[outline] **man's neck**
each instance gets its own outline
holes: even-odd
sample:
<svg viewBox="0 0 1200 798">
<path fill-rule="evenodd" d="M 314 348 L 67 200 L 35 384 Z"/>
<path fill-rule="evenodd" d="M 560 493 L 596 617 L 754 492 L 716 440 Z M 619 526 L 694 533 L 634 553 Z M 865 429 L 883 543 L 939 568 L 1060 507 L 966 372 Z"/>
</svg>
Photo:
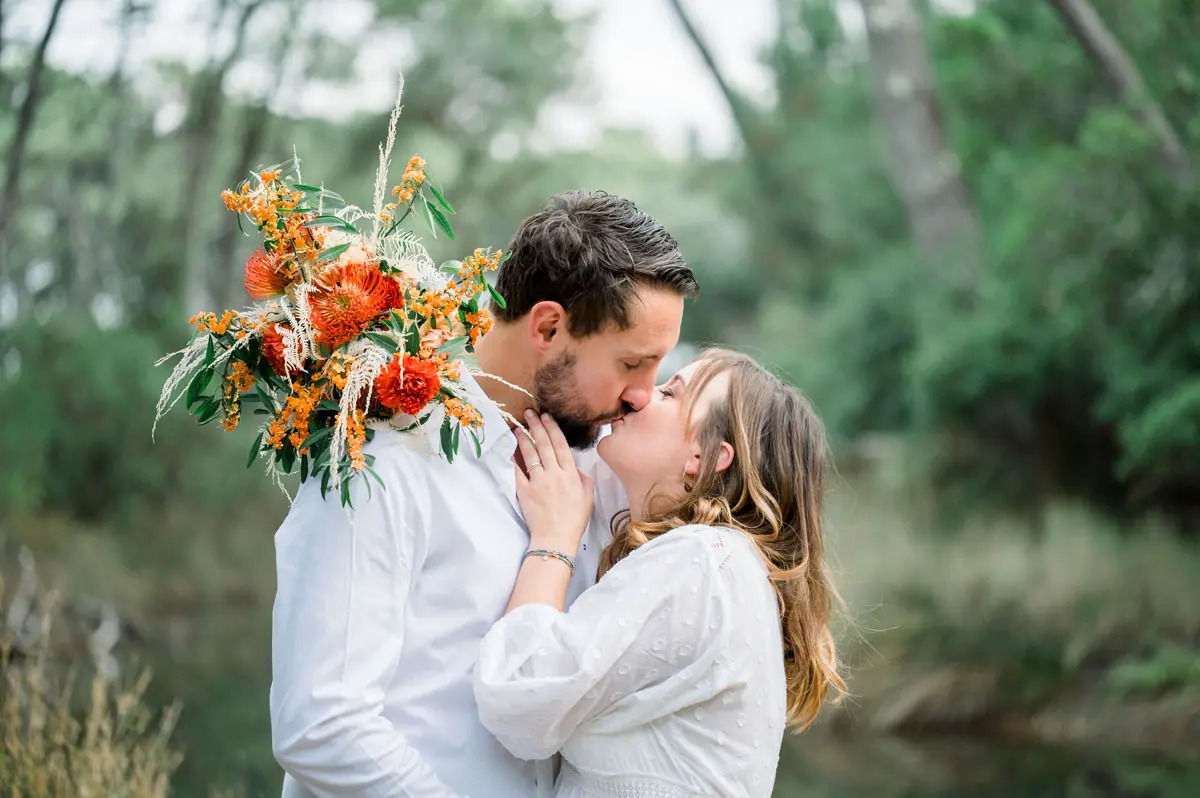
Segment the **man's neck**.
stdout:
<svg viewBox="0 0 1200 798">
<path fill-rule="evenodd" d="M 513 417 L 520 419 L 526 409 L 534 407 L 534 401 L 527 391 L 532 393 L 534 368 L 523 356 L 527 351 L 521 338 L 523 331 L 519 325 L 509 325 L 497 322 L 491 331 L 481 338 L 475 348 L 476 358 L 481 371 L 490 376 L 477 377 L 478 383 L 489 399 L 498 404 Z"/>
</svg>

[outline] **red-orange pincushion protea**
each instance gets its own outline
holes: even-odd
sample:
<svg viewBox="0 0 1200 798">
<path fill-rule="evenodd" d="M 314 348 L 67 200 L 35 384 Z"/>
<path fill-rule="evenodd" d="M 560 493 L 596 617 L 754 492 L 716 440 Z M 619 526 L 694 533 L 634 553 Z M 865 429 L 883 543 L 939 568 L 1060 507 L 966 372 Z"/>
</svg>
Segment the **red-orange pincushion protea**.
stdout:
<svg viewBox="0 0 1200 798">
<path fill-rule="evenodd" d="M 405 305 L 405 289 L 398 280 L 393 277 L 389 276 L 384 279 L 384 289 L 382 293 L 380 312 L 384 312 L 394 309 L 402 309 Z"/>
<path fill-rule="evenodd" d="M 410 355 L 404 355 L 402 359 L 398 356 L 382 370 L 376 380 L 375 391 L 381 404 L 388 408 L 414 417 L 429 404 L 441 388 L 441 383 L 436 364 Z"/>
<path fill-rule="evenodd" d="M 246 264 L 244 279 L 244 286 L 250 298 L 255 301 L 266 301 L 283 295 L 293 279 L 295 271 L 294 266 L 282 264 L 278 258 L 259 248 L 251 255 Z"/>
<path fill-rule="evenodd" d="M 290 374 L 285 365 L 284 344 L 282 334 L 277 330 L 276 325 L 272 325 L 262 334 L 262 352 L 277 375 L 290 379 L 295 369 Z"/>
<path fill-rule="evenodd" d="M 320 288 L 310 296 L 311 317 L 317 340 L 331 350 L 335 350 L 363 332 L 377 316 L 387 308 L 392 296 L 394 281 L 384 276 L 375 265 L 367 263 L 349 263 L 322 274 Z"/>
</svg>

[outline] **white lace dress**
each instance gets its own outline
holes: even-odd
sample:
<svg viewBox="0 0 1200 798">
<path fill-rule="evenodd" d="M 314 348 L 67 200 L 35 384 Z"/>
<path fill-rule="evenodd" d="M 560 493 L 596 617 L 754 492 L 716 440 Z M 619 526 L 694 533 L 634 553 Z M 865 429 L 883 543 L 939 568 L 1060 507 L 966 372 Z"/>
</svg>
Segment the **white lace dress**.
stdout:
<svg viewBox="0 0 1200 798">
<path fill-rule="evenodd" d="M 525 605 L 496 623 L 482 642 L 473 684 L 482 722 L 517 757 L 542 760 L 561 750 L 564 760 L 555 789 L 559 798 L 590 796 L 770 796 L 784 729 L 786 691 L 777 600 L 764 563 L 748 539 L 730 529 L 692 526 L 675 529 L 643 546 L 617 565 L 564 614 L 547 605 Z"/>
</svg>

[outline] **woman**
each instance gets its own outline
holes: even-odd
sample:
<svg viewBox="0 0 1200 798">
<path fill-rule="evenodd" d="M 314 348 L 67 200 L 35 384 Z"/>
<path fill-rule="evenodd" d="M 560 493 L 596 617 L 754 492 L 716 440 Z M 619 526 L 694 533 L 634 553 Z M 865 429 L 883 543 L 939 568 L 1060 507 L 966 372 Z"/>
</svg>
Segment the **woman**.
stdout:
<svg viewBox="0 0 1200 798">
<path fill-rule="evenodd" d="M 527 415 L 532 441 L 519 434 L 526 471 L 518 467 L 518 494 L 532 538 L 507 611 L 482 642 L 474 689 L 483 722 L 516 757 L 541 760 L 561 750 L 564 761 L 555 792 L 557 796 L 770 796 L 785 724 L 805 728 L 816 717 L 829 685 L 844 691 L 828 623 L 835 593 L 822 555 L 821 484 L 826 448 L 822 426 L 803 396 L 744 355 L 712 349 L 673 377 L 646 407 L 615 422 L 597 451 L 627 491 L 629 509 L 614 520 L 614 538 L 601 557 L 599 582 L 562 613 L 574 556 L 591 510 L 591 481 L 576 470 L 570 449 L 551 420 Z"/>
</svg>

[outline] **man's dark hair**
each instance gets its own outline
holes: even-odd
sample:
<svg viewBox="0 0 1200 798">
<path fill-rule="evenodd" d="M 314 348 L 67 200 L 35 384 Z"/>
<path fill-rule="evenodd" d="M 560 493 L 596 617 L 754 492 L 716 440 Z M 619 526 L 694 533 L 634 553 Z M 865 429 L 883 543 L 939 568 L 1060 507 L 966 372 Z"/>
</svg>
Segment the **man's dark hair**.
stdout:
<svg viewBox="0 0 1200 798">
<path fill-rule="evenodd" d="M 629 326 L 630 304 L 639 287 L 663 288 L 690 298 L 699 295 L 696 278 L 679 253 L 677 242 L 662 226 L 628 200 L 602 192 L 576 190 L 552 196 L 543 209 L 523 221 L 509 246 L 510 257 L 498 269 L 496 286 L 507 307 L 493 306 L 493 313 L 502 321 L 513 321 L 526 315 L 538 301 L 555 301 L 568 312 L 568 332 L 575 337 L 585 337 L 601 331 L 610 321 L 623 330 Z"/>
</svg>

